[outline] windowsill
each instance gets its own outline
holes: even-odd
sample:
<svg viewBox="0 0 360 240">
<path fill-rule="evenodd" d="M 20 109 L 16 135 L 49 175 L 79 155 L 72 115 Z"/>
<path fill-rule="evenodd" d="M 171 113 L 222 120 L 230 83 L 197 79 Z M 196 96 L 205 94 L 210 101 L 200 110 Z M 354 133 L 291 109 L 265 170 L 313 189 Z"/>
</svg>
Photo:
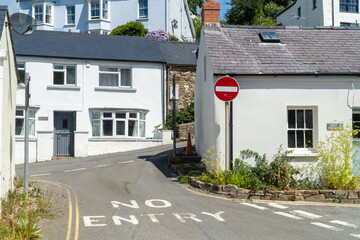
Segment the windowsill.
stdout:
<svg viewBox="0 0 360 240">
<path fill-rule="evenodd" d="M 95 91 L 102 91 L 119 92 L 135 92 L 138 90 L 135 88 L 119 87 L 108 87 L 100 86 L 102 87 L 98 86 L 100 87 L 95 87 Z"/>
<path fill-rule="evenodd" d="M 72 24 L 64 24 L 64 27 L 75 27 L 77 25 L 74 23 L 70 23 Z"/>
<path fill-rule="evenodd" d="M 45 23 L 40 23 L 36 25 L 39 26 L 43 26 L 54 27 L 54 25 L 53 24 Z"/>
<path fill-rule="evenodd" d="M 88 19 L 87 23 L 88 22 L 93 22 L 100 21 L 109 22 L 110 24 L 111 20 L 102 18 L 98 18 L 96 19 Z"/>
<path fill-rule="evenodd" d="M 355 12 L 343 11 L 338 11 L 341 13 L 355 14 L 359 14 L 359 12 Z"/>
<path fill-rule="evenodd" d="M 16 136 L 15 137 L 15 142 L 24 142 L 25 140 L 24 136 L 18 136 L 20 135 Z M 37 137 L 33 136 L 30 136 L 29 139 L 30 142 L 35 142 L 37 141 Z"/>
<path fill-rule="evenodd" d="M 88 139 L 91 142 L 162 142 L 162 139 L 155 139 L 137 138 L 136 137 L 130 138 L 132 137 L 127 138 L 109 137 L 92 137 Z"/>
<path fill-rule="evenodd" d="M 145 18 L 137 18 L 136 21 L 147 21 L 150 19 L 147 17 L 143 17 Z"/>
<path fill-rule="evenodd" d="M 49 90 L 69 90 L 80 91 L 81 87 L 80 89 L 80 86 L 76 86 L 62 85 L 48 85 L 47 88 Z"/>
<path fill-rule="evenodd" d="M 291 151 L 291 150 L 294 151 L 286 156 L 290 157 L 294 157 L 292 158 L 301 157 L 309 157 L 314 158 L 318 156 L 318 153 L 313 149 L 287 149 Z"/>
</svg>

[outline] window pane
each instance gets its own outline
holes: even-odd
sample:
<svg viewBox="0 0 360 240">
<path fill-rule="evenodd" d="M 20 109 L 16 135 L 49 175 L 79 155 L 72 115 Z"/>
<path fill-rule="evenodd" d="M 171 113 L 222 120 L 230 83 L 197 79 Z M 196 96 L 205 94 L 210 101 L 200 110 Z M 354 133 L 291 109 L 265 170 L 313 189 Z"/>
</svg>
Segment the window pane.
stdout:
<svg viewBox="0 0 360 240">
<path fill-rule="evenodd" d="M 103 115 L 104 118 L 112 118 L 112 112 L 104 112 Z"/>
<path fill-rule="evenodd" d="M 103 120 L 103 136 L 112 136 L 113 134 L 113 121 L 111 120 Z"/>
<path fill-rule="evenodd" d="M 116 121 L 116 135 L 125 135 L 125 121 Z"/>
<path fill-rule="evenodd" d="M 22 110 L 16 110 L 16 116 L 24 116 L 24 111 Z"/>
<path fill-rule="evenodd" d="M 99 76 L 100 80 L 99 85 L 102 86 L 118 86 L 118 74 L 106 74 L 100 73 Z"/>
<path fill-rule="evenodd" d="M 126 118 L 126 113 L 116 113 L 116 118 L 122 118 L 122 119 Z"/>
<path fill-rule="evenodd" d="M 67 75 L 67 84 L 75 84 L 75 66 L 68 66 L 66 67 Z"/>
<path fill-rule="evenodd" d="M 54 84 L 57 85 L 64 85 L 64 72 L 54 72 Z"/>
<path fill-rule="evenodd" d="M 141 120 L 145 120 L 145 115 L 147 114 L 143 113 L 140 113 L 140 118 Z"/>
<path fill-rule="evenodd" d="M 305 116 L 306 128 L 311 128 L 312 130 L 313 126 L 313 111 L 311 110 L 305 110 Z"/>
<path fill-rule="evenodd" d="M 52 19 L 51 21 L 51 6 L 50 5 L 46 5 L 46 23 L 51 23 Z"/>
<path fill-rule="evenodd" d="M 304 128 L 304 110 L 296 110 L 297 116 L 297 128 Z"/>
<path fill-rule="evenodd" d="M 131 74 L 130 69 L 121 69 L 121 86 L 131 86 L 131 80 L 130 76 Z"/>
<path fill-rule="evenodd" d="M 138 136 L 138 121 L 136 120 L 129 120 L 128 123 L 128 135 L 131 136 Z"/>
<path fill-rule="evenodd" d="M 312 148 L 313 146 L 313 131 L 311 130 L 306 130 L 305 133 L 305 140 L 306 148 Z"/>
<path fill-rule="evenodd" d="M 289 130 L 288 133 L 288 148 L 295 148 L 295 131 L 293 130 Z"/>
<path fill-rule="evenodd" d="M 100 112 L 93 112 L 92 115 L 92 119 L 100 119 Z"/>
<path fill-rule="evenodd" d="M 54 69 L 59 70 L 63 70 L 64 68 L 64 66 L 56 65 L 55 64 Z"/>
<path fill-rule="evenodd" d="M 18 70 L 19 74 L 19 83 L 25 83 L 25 70 Z"/>
<path fill-rule="evenodd" d="M 93 136 L 100 136 L 100 120 L 94 120 L 92 121 L 92 125 L 93 129 L 92 130 Z"/>
<path fill-rule="evenodd" d="M 140 126 L 139 132 L 140 130 L 140 137 L 145 137 L 145 122 L 144 121 L 140 121 L 140 125 L 139 128 Z"/>
<path fill-rule="evenodd" d="M 304 131 L 302 130 L 297 130 L 296 133 L 296 138 L 297 146 L 295 147 L 300 148 L 304 148 L 305 144 L 304 146 Z"/>
<path fill-rule="evenodd" d="M 288 128 L 295 128 L 295 110 L 288 110 Z"/>
<path fill-rule="evenodd" d="M 137 118 L 137 113 L 129 113 L 129 118 Z"/>
<path fill-rule="evenodd" d="M 100 71 L 105 72 L 118 72 L 118 69 L 116 68 L 107 68 L 104 67 L 100 68 Z"/>
<path fill-rule="evenodd" d="M 33 110 L 29 110 L 29 118 L 35 118 L 35 111 Z"/>
<path fill-rule="evenodd" d="M 18 119 L 17 117 L 16 122 L 16 135 L 24 135 L 24 119 Z"/>
<path fill-rule="evenodd" d="M 29 135 L 31 136 L 35 136 L 35 119 L 30 119 L 29 122 Z"/>
<path fill-rule="evenodd" d="M 352 116 L 352 120 L 355 121 L 360 121 L 360 113 L 354 113 Z"/>
</svg>

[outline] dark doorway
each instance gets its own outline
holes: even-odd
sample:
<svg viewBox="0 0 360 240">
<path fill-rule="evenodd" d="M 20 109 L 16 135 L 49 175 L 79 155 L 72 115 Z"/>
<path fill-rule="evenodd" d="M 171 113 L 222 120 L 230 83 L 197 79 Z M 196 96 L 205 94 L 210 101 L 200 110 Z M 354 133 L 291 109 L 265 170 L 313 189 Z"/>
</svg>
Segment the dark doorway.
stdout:
<svg viewBox="0 0 360 240">
<path fill-rule="evenodd" d="M 54 155 L 57 156 L 74 156 L 74 141 L 75 119 L 75 112 L 54 112 Z"/>
</svg>

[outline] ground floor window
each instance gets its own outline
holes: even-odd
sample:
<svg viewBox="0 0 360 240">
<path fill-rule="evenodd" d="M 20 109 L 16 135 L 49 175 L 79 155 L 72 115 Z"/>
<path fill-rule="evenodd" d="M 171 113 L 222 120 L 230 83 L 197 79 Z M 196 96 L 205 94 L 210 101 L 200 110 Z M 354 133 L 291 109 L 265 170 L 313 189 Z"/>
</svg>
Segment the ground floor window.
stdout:
<svg viewBox="0 0 360 240">
<path fill-rule="evenodd" d="M 99 136 L 108 137 L 112 136 L 121 137 L 145 137 L 145 132 L 146 112 L 136 112 L 114 111 L 93 111 L 92 114 L 92 130 L 93 136 Z"/>
<path fill-rule="evenodd" d="M 288 138 L 288 148 L 313 148 L 314 140 L 314 113 L 313 109 L 305 109 L 297 108 L 295 109 L 291 108 L 287 110 L 288 122 L 288 128 L 287 132 Z"/>
<path fill-rule="evenodd" d="M 15 134 L 18 136 L 24 136 L 25 130 L 25 110 L 23 109 L 17 109 L 16 112 L 16 123 Z M 31 136 L 35 136 L 35 110 L 29 110 L 29 130 L 30 128 L 29 135 Z"/>
</svg>

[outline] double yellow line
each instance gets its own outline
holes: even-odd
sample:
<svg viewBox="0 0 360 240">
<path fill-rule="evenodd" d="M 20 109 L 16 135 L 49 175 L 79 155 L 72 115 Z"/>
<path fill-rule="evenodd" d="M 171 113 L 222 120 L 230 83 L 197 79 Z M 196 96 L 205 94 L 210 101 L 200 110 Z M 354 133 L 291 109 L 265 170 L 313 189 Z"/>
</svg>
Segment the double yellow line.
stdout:
<svg viewBox="0 0 360 240">
<path fill-rule="evenodd" d="M 73 187 L 70 186 L 62 183 L 52 181 L 44 180 L 32 180 L 32 182 L 36 182 L 48 184 L 57 186 L 62 188 L 66 190 L 68 197 L 69 205 L 69 209 L 68 226 L 67 231 L 66 240 L 70 240 L 71 236 L 72 226 L 73 212 L 73 208 L 71 196 L 71 192 L 73 193 L 75 204 L 75 227 L 74 240 L 78 240 L 79 230 L 79 214 L 78 201 L 76 193 Z"/>
</svg>

